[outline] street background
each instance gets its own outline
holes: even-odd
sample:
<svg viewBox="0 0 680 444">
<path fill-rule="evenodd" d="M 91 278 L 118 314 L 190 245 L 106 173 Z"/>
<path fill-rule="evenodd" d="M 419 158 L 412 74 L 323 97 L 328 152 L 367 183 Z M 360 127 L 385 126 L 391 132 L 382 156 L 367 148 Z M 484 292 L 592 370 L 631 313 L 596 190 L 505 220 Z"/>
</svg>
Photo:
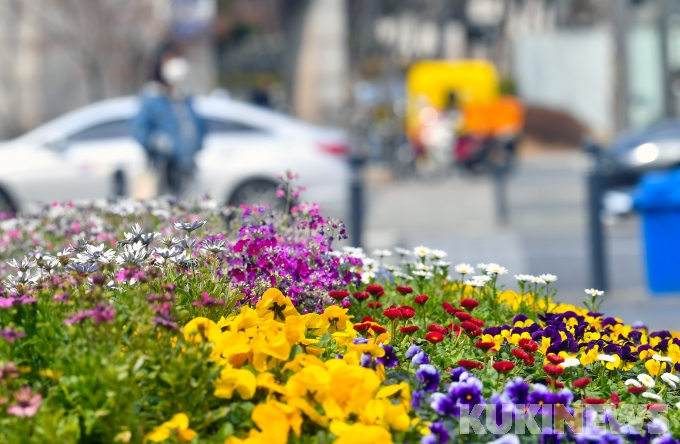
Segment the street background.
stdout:
<svg viewBox="0 0 680 444">
<path fill-rule="evenodd" d="M 343 128 L 355 140 L 355 154 L 368 160 L 363 173 L 366 197 L 363 232 L 364 249 L 425 246 L 446 251 L 452 263 L 497 262 L 510 270 L 503 283 L 514 288 L 513 274 L 556 274 L 560 301 L 579 303 L 593 281 L 588 246 L 586 174 L 589 162 L 579 145 L 586 134 L 605 147 L 622 134 L 680 115 L 680 3 L 669 0 L 101 0 L 0 0 L 0 139 L 10 139 L 74 109 L 103 99 L 137 94 L 147 80 L 155 47 L 169 40 L 180 43 L 193 68 L 187 91 L 204 95 L 219 90 L 237 100 L 252 101 L 255 93 L 266 94 L 270 108 L 312 123 Z M 394 161 L 405 144 L 404 116 L 411 105 L 405 101 L 407 72 L 418 61 L 429 60 L 486 60 L 496 67 L 500 92 L 517 96 L 526 106 L 526 120 L 515 167 L 506 180 L 508 221 L 501 224 L 497 215 L 493 177 L 452 168 L 444 174 L 415 173 Z M 640 319 L 655 329 L 677 327 L 678 296 L 652 297 L 647 288 L 638 214 L 623 218 L 605 218 L 607 273 L 606 312 L 630 322 Z"/>
</svg>

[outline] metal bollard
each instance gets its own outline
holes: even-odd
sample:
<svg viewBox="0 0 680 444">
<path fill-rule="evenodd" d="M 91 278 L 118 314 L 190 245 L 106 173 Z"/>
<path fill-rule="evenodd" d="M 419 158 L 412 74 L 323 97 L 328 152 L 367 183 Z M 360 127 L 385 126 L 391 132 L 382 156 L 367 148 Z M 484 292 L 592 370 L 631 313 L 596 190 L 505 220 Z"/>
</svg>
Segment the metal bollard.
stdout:
<svg viewBox="0 0 680 444">
<path fill-rule="evenodd" d="M 603 207 L 603 197 L 605 189 L 605 184 L 602 172 L 602 148 L 598 146 L 595 142 L 589 139 L 584 139 L 582 143 L 582 149 L 589 156 L 590 164 L 587 175 L 588 207 L 589 254 L 590 258 L 589 264 L 591 272 L 591 284 L 593 288 L 604 291 L 608 288 L 606 259 L 605 236 L 604 229 L 601 218 Z"/>
<path fill-rule="evenodd" d="M 516 139 L 506 139 L 499 142 L 503 151 L 503 156 L 502 163 L 495 166 L 493 173 L 494 181 L 494 190 L 496 206 L 496 215 L 498 223 L 505 226 L 508 222 L 507 178 L 513 166 Z"/>
<path fill-rule="evenodd" d="M 364 185 L 363 170 L 366 160 L 363 156 L 355 155 L 350 157 L 349 162 L 351 169 L 350 196 L 350 239 L 353 246 L 358 247 L 362 247 L 362 238 L 364 211 Z"/>
</svg>

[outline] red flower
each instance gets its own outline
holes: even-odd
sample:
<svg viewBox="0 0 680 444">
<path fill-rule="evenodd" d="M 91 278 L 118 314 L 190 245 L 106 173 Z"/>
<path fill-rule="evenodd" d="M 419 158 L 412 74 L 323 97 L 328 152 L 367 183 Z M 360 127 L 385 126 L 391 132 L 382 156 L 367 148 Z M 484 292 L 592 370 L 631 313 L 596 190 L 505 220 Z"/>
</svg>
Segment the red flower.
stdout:
<svg viewBox="0 0 680 444">
<path fill-rule="evenodd" d="M 440 333 L 435 331 L 431 331 L 425 335 L 425 339 L 430 342 L 433 343 L 438 343 L 444 340 L 444 336 Z"/>
<path fill-rule="evenodd" d="M 442 306 L 445 310 L 446 311 L 454 308 L 453 307 L 449 302 L 442 302 Z"/>
<path fill-rule="evenodd" d="M 431 332 L 437 332 L 443 335 L 447 335 L 449 330 L 445 327 L 435 324 L 431 324 L 426 328 Z"/>
<path fill-rule="evenodd" d="M 349 294 L 350 294 L 348 290 L 332 290 L 328 293 L 330 297 L 336 299 L 344 299 L 344 298 L 349 296 Z"/>
<path fill-rule="evenodd" d="M 361 320 L 360 322 L 375 322 L 375 320 L 370 316 L 364 316 Z"/>
<path fill-rule="evenodd" d="M 526 365 L 532 365 L 535 363 L 535 359 L 533 355 L 529 355 L 527 359 L 526 357 L 523 362 L 525 366 Z"/>
<path fill-rule="evenodd" d="M 420 327 L 418 326 L 415 325 L 411 326 L 400 327 L 400 332 L 403 334 L 407 334 L 409 335 L 414 333 L 420 329 Z"/>
<path fill-rule="evenodd" d="M 421 305 L 421 306 L 425 304 L 429 298 L 427 295 L 419 295 L 414 298 L 414 302 L 419 305 Z"/>
<path fill-rule="evenodd" d="M 458 366 L 463 367 L 468 370 L 477 369 L 482 369 L 483 367 L 483 363 L 475 361 L 462 359 L 457 362 Z"/>
<path fill-rule="evenodd" d="M 575 380 L 572 384 L 574 388 L 579 389 L 585 388 L 588 385 L 592 382 L 592 379 L 588 378 L 582 378 Z"/>
<path fill-rule="evenodd" d="M 382 305 L 381 303 L 376 301 L 377 302 L 370 301 L 372 302 L 368 302 L 367 305 L 369 308 L 373 308 L 375 305 L 375 308 L 379 308 L 383 306 Z"/>
<path fill-rule="evenodd" d="M 527 338 L 523 338 L 519 340 L 518 345 L 524 350 L 532 353 L 537 351 L 538 349 L 538 344 L 532 340 Z"/>
<path fill-rule="evenodd" d="M 549 364 L 542 367 L 543 371 L 551 375 L 555 376 L 559 376 L 563 374 L 565 369 L 558 365 L 553 365 Z"/>
<path fill-rule="evenodd" d="M 523 350 L 515 348 L 511 350 L 511 354 L 517 358 L 519 359 L 526 360 L 530 355 L 526 352 Z"/>
<path fill-rule="evenodd" d="M 553 364 L 557 365 L 565 361 L 566 360 L 562 357 L 558 355 L 554 354 L 551 354 L 547 355 L 547 360 Z"/>
<path fill-rule="evenodd" d="M 460 305 L 464 308 L 469 311 L 471 311 L 478 306 L 479 306 L 479 302 L 477 300 L 470 298 L 466 298 L 461 301 Z"/>
<path fill-rule="evenodd" d="M 470 321 L 465 321 L 460 324 L 460 325 L 462 328 L 468 331 L 473 331 L 479 328 L 478 327 L 475 323 L 474 323 Z"/>
<path fill-rule="evenodd" d="M 667 405 L 663 404 L 657 404 L 654 403 L 646 405 L 646 409 L 651 412 L 660 413 L 658 412 L 663 412 L 667 410 Z"/>
<path fill-rule="evenodd" d="M 554 383 L 555 387 L 558 388 L 564 388 L 564 384 L 561 382 L 557 380 L 555 380 Z M 552 380 L 551 378 L 547 378 L 547 384 L 550 385 L 551 385 L 553 381 Z"/>
<path fill-rule="evenodd" d="M 459 325 L 454 323 L 450 323 L 447 328 L 455 334 L 456 336 L 459 335 L 461 329 Z"/>
<path fill-rule="evenodd" d="M 370 296 L 368 293 L 364 292 L 355 292 L 353 295 L 353 296 L 357 301 L 361 302 L 369 298 Z"/>
<path fill-rule="evenodd" d="M 471 337 L 469 338 L 474 338 L 481 335 L 482 334 L 482 330 L 478 328 L 477 329 L 470 331 L 466 331 L 467 336 Z"/>
<path fill-rule="evenodd" d="M 412 287 L 408 286 L 397 286 L 396 289 L 400 294 L 404 295 L 408 294 L 413 293 L 413 291 Z"/>
<path fill-rule="evenodd" d="M 620 403 L 620 398 L 616 392 L 612 392 L 610 396 L 610 400 L 613 405 L 614 405 L 616 409 Z"/>
<path fill-rule="evenodd" d="M 472 318 L 471 320 L 470 318 L 470 322 L 472 322 L 478 326 L 479 327 L 483 327 L 484 325 L 484 321 L 481 320 L 476 318 Z"/>
<path fill-rule="evenodd" d="M 607 400 L 603 398 L 585 398 L 584 401 L 585 404 L 598 405 L 607 403 Z"/>
<path fill-rule="evenodd" d="M 398 319 L 402 317 L 402 312 L 401 308 L 393 306 L 391 306 L 383 311 L 383 315 L 392 320 L 394 319 Z"/>
<path fill-rule="evenodd" d="M 410 306 L 404 306 L 400 307 L 402 314 L 401 318 L 404 319 L 410 319 L 414 317 L 416 313 L 414 308 Z"/>
<path fill-rule="evenodd" d="M 511 371 L 515 367 L 514 363 L 513 363 L 509 361 L 498 361 L 493 364 L 493 367 L 497 372 L 502 373 L 507 373 Z"/>
<path fill-rule="evenodd" d="M 366 287 L 366 292 L 375 297 L 380 297 L 378 296 L 380 293 L 384 293 L 384 290 L 382 286 L 377 284 L 371 284 Z"/>
<path fill-rule="evenodd" d="M 475 347 L 487 352 L 494 347 L 495 347 L 495 342 L 490 341 L 484 342 L 486 341 L 479 341 L 474 344 Z"/>
<path fill-rule="evenodd" d="M 638 387 L 636 386 L 632 386 L 627 388 L 627 392 L 632 394 L 634 395 L 638 395 L 646 391 L 646 387 L 642 386 Z"/>
<path fill-rule="evenodd" d="M 368 330 L 371 326 L 369 323 L 359 323 L 353 325 L 353 329 L 358 332 L 364 332 Z"/>
<path fill-rule="evenodd" d="M 371 325 L 371 329 L 375 332 L 373 333 L 380 334 L 384 333 L 387 331 L 386 328 L 383 327 L 378 325 Z"/>
<path fill-rule="evenodd" d="M 472 317 L 470 314 L 462 311 L 458 311 L 453 315 L 461 321 L 467 321 L 471 319 Z"/>
</svg>

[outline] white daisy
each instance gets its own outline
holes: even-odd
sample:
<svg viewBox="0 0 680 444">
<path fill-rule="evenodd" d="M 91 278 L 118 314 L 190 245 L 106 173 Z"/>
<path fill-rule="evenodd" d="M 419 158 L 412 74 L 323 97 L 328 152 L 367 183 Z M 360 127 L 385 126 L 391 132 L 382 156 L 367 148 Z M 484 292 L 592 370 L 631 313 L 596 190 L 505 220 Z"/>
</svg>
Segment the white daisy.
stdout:
<svg viewBox="0 0 680 444">
<path fill-rule="evenodd" d="M 660 396 L 653 393 L 648 392 L 644 392 L 643 394 L 642 392 L 642 396 L 646 398 L 650 399 L 660 402 L 664 401 L 662 400 L 664 399 Z"/>
<path fill-rule="evenodd" d="M 586 289 L 584 290 L 587 295 L 594 296 L 602 296 L 604 293 L 604 291 L 602 291 L 594 289 L 590 288 L 592 289 Z"/>
<path fill-rule="evenodd" d="M 550 274 L 541 274 L 539 277 L 545 281 L 547 284 L 552 283 L 558 280 L 557 276 Z"/>
<path fill-rule="evenodd" d="M 464 263 L 460 263 L 462 264 L 457 264 L 454 268 L 455 272 L 456 272 L 462 275 L 470 274 L 474 273 L 474 269 L 471 265 Z"/>
<path fill-rule="evenodd" d="M 646 374 L 641 374 L 637 376 L 638 381 L 639 381 L 644 385 L 649 388 L 654 388 L 655 384 L 655 383 L 654 379 L 650 376 Z"/>
</svg>

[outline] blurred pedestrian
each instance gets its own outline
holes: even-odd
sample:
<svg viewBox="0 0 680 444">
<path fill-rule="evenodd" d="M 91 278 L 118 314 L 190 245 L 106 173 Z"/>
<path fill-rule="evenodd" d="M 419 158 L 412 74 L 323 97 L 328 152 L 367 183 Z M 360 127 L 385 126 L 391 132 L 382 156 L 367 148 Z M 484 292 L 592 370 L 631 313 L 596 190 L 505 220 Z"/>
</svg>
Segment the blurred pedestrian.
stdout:
<svg viewBox="0 0 680 444">
<path fill-rule="evenodd" d="M 261 75 L 258 79 L 258 84 L 256 88 L 252 91 L 251 96 L 251 103 L 261 107 L 268 108 L 272 109 L 271 90 L 271 77 L 268 75 Z"/>
<path fill-rule="evenodd" d="M 170 42 L 161 46 L 155 57 L 151 80 L 142 91 L 141 107 L 139 112 L 132 122 L 132 134 L 144 148 L 148 156 L 149 164 L 156 175 L 158 186 L 156 192 L 178 195 L 186 191 L 195 176 L 195 154 L 202 149 L 205 131 L 204 123 L 195 111 L 194 100 L 179 87 L 189 72 L 189 62 L 182 56 L 178 47 Z"/>
</svg>

